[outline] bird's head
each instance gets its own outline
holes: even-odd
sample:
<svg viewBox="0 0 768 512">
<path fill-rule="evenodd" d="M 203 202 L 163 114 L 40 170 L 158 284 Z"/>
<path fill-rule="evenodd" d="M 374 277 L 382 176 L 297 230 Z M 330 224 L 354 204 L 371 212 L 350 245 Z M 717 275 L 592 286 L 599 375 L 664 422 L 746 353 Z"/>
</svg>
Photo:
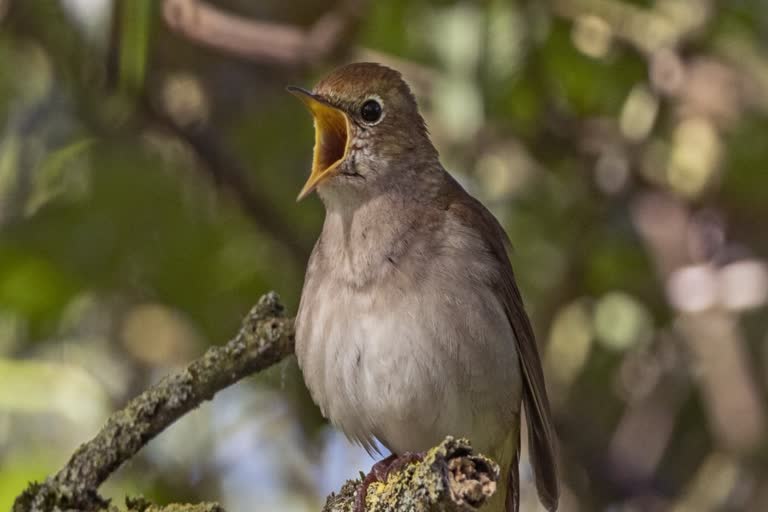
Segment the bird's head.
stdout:
<svg viewBox="0 0 768 512">
<path fill-rule="evenodd" d="M 289 91 L 301 99 L 313 115 L 315 128 L 315 144 L 311 173 L 297 199 L 302 199 L 318 187 L 321 192 L 334 190 L 344 194 L 359 194 L 381 189 L 396 180 L 397 176 L 430 158 L 436 160 L 437 154 L 429 139 L 425 124 L 418 110 L 415 98 L 399 72 L 375 63 L 354 63 L 339 68 L 320 81 L 311 92 L 297 87 L 288 87 Z"/>
</svg>

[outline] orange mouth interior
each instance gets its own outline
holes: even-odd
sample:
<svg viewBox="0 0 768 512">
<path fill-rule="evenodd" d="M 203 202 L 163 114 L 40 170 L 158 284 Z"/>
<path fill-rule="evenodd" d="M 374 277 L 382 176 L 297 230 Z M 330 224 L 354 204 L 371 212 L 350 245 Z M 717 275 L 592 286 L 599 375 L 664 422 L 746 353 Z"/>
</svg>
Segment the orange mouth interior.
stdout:
<svg viewBox="0 0 768 512">
<path fill-rule="evenodd" d="M 350 142 L 350 127 L 349 120 L 344 111 L 328 104 L 325 100 L 308 91 L 295 87 L 290 87 L 287 89 L 301 100 L 313 114 L 315 130 L 315 142 L 311 172 L 307 181 L 299 194 L 297 200 L 301 200 L 314 190 L 321 182 L 336 174 L 336 170 L 348 154 Z"/>
<path fill-rule="evenodd" d="M 312 169 L 312 175 L 325 175 L 337 167 L 343 160 L 347 154 L 348 138 L 348 123 L 346 115 L 341 111 L 321 103 L 316 103 L 312 109 L 315 121 L 315 144 Z"/>
</svg>

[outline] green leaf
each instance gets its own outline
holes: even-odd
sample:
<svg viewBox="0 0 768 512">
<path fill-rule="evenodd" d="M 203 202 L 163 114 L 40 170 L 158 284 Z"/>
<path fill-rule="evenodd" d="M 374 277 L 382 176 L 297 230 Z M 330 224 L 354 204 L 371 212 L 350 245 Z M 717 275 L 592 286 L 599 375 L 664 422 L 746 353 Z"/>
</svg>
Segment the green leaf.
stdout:
<svg viewBox="0 0 768 512">
<path fill-rule="evenodd" d="M 25 206 L 25 214 L 30 215 L 35 213 L 45 204 L 55 197 L 63 195 L 72 197 L 76 199 L 82 196 L 88 187 L 88 166 L 78 158 L 94 143 L 94 138 L 87 138 L 66 146 L 51 153 L 43 163 L 40 169 L 34 176 L 34 186 Z"/>
</svg>

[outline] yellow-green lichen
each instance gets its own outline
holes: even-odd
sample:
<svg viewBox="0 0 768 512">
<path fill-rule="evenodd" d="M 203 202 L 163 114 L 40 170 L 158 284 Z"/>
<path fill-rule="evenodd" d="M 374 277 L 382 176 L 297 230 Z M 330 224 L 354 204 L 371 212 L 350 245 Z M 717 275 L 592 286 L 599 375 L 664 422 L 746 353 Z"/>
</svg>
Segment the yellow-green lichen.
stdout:
<svg viewBox="0 0 768 512">
<path fill-rule="evenodd" d="M 481 455 L 473 455 L 468 440 L 449 438 L 428 452 L 421 461 L 410 463 L 389 475 L 386 482 L 376 482 L 369 485 L 366 500 L 366 509 L 370 512 L 385 512 L 400 511 L 419 512 L 442 511 L 448 512 L 477 510 L 494 494 L 499 476 L 499 468 L 493 461 Z M 322 512 L 347 512 L 353 509 L 355 493 L 359 491 L 361 480 L 347 482 L 338 494 L 330 496 Z"/>
</svg>

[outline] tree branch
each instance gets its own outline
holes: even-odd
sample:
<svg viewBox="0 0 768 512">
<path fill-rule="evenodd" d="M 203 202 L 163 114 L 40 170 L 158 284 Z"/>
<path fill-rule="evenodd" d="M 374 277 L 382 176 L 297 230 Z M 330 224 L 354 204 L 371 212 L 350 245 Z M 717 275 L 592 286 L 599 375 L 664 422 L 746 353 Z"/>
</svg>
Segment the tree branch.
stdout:
<svg viewBox="0 0 768 512">
<path fill-rule="evenodd" d="M 289 66 L 303 66 L 331 56 L 342 47 L 356 27 L 363 9 L 361 0 L 346 0 L 341 2 L 338 9 L 322 16 L 307 30 L 298 27 L 249 19 L 228 13 L 201 0 L 165 0 L 163 7 L 163 16 L 169 28 L 193 41 L 252 61 L 273 63 Z"/>
<path fill-rule="evenodd" d="M 369 487 L 366 499 L 366 511 L 371 512 L 425 512 L 436 510 L 447 512 L 457 512 L 474 511 L 483 505 L 495 493 L 499 472 L 498 465 L 483 455 L 473 455 L 471 446 L 467 440 L 448 437 L 439 445 L 429 451 L 422 461 L 409 464 L 389 477 L 386 483 L 375 483 Z M 330 495 L 322 512 L 349 512 L 353 510 L 355 496 L 360 488 L 360 480 L 347 482 L 338 493 Z"/>
<path fill-rule="evenodd" d="M 96 510 L 106 507 L 108 503 L 97 494 L 97 489 L 106 478 L 158 434 L 186 413 L 213 397 L 217 392 L 254 373 L 267 368 L 293 353 L 294 333 L 293 320 L 285 317 L 283 308 L 276 294 L 272 292 L 262 297 L 245 318 L 237 335 L 225 345 L 210 348 L 203 356 L 181 371 L 170 375 L 134 399 L 123 409 L 113 414 L 95 438 L 79 447 L 64 468 L 41 484 L 32 484 L 16 500 L 13 511 L 68 509 Z"/>
</svg>

